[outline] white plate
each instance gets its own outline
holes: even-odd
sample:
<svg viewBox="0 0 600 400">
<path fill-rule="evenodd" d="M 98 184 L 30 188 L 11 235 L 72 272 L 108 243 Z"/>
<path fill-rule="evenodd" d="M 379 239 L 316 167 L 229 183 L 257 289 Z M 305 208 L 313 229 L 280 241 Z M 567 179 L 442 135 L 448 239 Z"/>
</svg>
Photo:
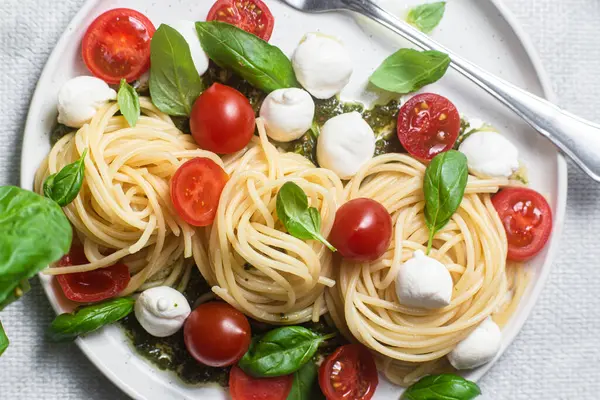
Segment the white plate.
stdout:
<svg viewBox="0 0 600 400">
<path fill-rule="evenodd" d="M 519 146 L 522 160 L 528 165 L 531 186 L 547 196 L 554 212 L 555 226 L 550 244 L 528 267 L 533 277 L 518 311 L 504 331 L 502 351 L 512 342 L 528 316 L 548 275 L 558 244 L 566 203 L 566 164 L 555 148 L 479 89 L 451 70 L 441 81 L 426 89 L 446 95 L 453 101 L 462 113 L 491 122 Z M 26 125 L 22 157 L 21 186 L 31 190 L 35 170 L 50 149 L 49 134 L 56 120 L 56 99 L 59 88 L 68 78 L 87 73 L 80 56 L 80 40 L 90 22 L 103 11 L 116 7 L 130 7 L 145 13 L 156 25 L 181 19 L 202 20 L 214 1 L 167 0 L 151 2 L 147 0 L 89 0 L 69 25 L 49 59 L 38 84 L 30 109 Z M 446 14 L 433 36 L 448 47 L 485 68 L 530 91 L 552 98 L 549 84 L 529 43 L 500 1 L 454 0 L 448 3 Z M 347 14 L 329 14 L 315 15 L 303 14 L 289 8 L 276 0 L 269 0 L 268 4 L 276 17 L 276 26 L 271 42 L 290 54 L 305 32 L 320 31 L 340 37 L 351 50 L 355 68 L 352 81 L 342 97 L 369 101 L 373 99 L 373 93 L 363 93 L 368 77 L 381 61 L 399 47 L 405 47 L 406 43 L 370 22 Z M 100 370 L 126 393 L 137 399 L 226 399 L 226 393 L 219 387 L 191 387 L 181 383 L 175 375 L 159 370 L 135 354 L 119 328 L 113 326 L 76 341 L 79 347 Z M 41 275 L 42 282 L 52 305 L 57 312 L 64 312 L 69 306 L 61 296 L 57 296 L 51 279 Z M 379 0 L 381 4 L 399 15 L 403 15 L 409 6 L 425 0 Z M 399 398 L 400 389 L 382 380 L 375 398 Z M 468 378 L 477 380 L 491 367 L 491 363 L 468 374 Z"/>
</svg>

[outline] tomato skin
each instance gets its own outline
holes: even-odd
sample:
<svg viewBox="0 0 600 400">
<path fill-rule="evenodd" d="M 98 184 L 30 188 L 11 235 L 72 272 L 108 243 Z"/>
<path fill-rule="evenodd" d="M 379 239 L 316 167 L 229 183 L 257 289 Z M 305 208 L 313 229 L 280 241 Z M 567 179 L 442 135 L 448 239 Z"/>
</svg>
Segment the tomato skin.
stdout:
<svg viewBox="0 0 600 400">
<path fill-rule="evenodd" d="M 545 246 L 552 232 L 553 219 L 551 209 L 545 198 L 534 190 L 526 188 L 507 188 L 492 196 L 492 202 L 501 220 L 507 235 L 508 245 L 507 259 L 514 261 L 527 261 L 539 253 Z"/>
<path fill-rule="evenodd" d="M 200 363 L 213 367 L 225 367 L 237 363 L 248 350 L 251 340 L 251 330 L 249 322 L 245 315 L 227 303 L 221 302 L 210 302 L 201 305 L 191 312 L 184 326 L 184 342 L 190 354 Z"/>
<path fill-rule="evenodd" d="M 138 78 L 150 68 L 150 45 L 151 39 L 156 29 L 150 20 L 144 15 L 135 10 L 124 8 L 118 8 L 107 11 L 96 18 L 88 28 L 82 42 L 82 56 L 85 63 L 92 74 L 110 84 L 117 84 L 123 78 L 130 82 Z"/>
<path fill-rule="evenodd" d="M 397 134 L 400 141 L 409 154 L 421 160 L 430 160 L 438 154 L 451 149 L 457 140 L 460 129 L 460 116 L 455 106 L 445 97 L 431 93 L 417 94 L 407 101 L 400 109 L 398 116 Z"/>
<path fill-rule="evenodd" d="M 324 360 L 319 369 L 319 384 L 322 391 L 328 400 L 368 400 L 372 398 L 375 392 L 379 379 L 374 359 L 372 355 L 365 346 L 358 344 L 351 344 L 342 346 Z"/>
<path fill-rule="evenodd" d="M 289 396 L 293 381 L 293 375 L 289 375 L 270 378 L 255 378 L 248 375 L 238 366 L 234 366 L 231 370 L 229 379 L 230 393 L 232 400 L 284 400 Z"/>
<path fill-rule="evenodd" d="M 392 220 L 390 215 L 383 205 L 371 199 L 359 198 L 350 201 L 341 206 L 337 211 L 333 227 L 329 237 L 329 241 L 345 259 L 360 262 L 374 261 L 383 255 L 390 246 L 392 235 Z"/>
<path fill-rule="evenodd" d="M 266 4 L 260 0 L 218 0 L 211 8 L 206 19 L 208 21 L 219 21 L 229 23 L 257 36 L 266 41 L 270 40 L 274 26 L 274 17 Z"/>
<path fill-rule="evenodd" d="M 213 161 L 207 158 L 196 158 L 188 161 L 179 167 L 172 179 L 171 184 L 171 199 L 176 210 L 179 216 L 192 226 L 207 226 L 213 223 L 215 218 L 221 194 L 229 178 L 226 172 L 218 165 Z"/>
<path fill-rule="evenodd" d="M 197 144 L 204 149 L 219 154 L 231 154 L 243 149 L 251 141 L 255 128 L 255 113 L 248 99 L 241 93 L 235 89 L 215 82 L 210 88 L 203 92 L 195 102 L 192 109 L 190 120 L 190 126 L 192 134 Z"/>
<path fill-rule="evenodd" d="M 57 275 L 56 278 L 66 297 L 71 301 L 85 303 L 97 302 L 111 298 L 116 296 L 126 288 L 130 280 L 130 275 L 128 267 L 122 263 L 118 263 L 111 266 L 91 271 L 71 274 Z M 68 254 L 62 257 L 58 263 L 59 267 L 88 264 L 88 261 L 81 246 L 73 244 Z"/>
</svg>

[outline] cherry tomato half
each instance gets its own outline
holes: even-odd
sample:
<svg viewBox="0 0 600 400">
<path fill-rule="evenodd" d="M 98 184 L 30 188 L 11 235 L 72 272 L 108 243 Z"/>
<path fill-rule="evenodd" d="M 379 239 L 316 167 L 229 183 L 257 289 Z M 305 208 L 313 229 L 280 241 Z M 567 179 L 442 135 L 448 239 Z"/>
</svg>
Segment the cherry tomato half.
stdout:
<svg viewBox="0 0 600 400">
<path fill-rule="evenodd" d="M 230 394 L 233 400 L 283 400 L 287 399 L 291 389 L 293 381 L 293 375 L 289 375 L 270 378 L 255 378 L 248 375 L 238 366 L 234 366 L 231 370 L 229 380 Z"/>
<path fill-rule="evenodd" d="M 460 129 L 460 116 L 455 106 L 446 98 L 436 94 L 426 93 L 417 95 L 408 100 L 400 109 L 398 119 L 397 134 L 402 145 L 411 155 L 422 160 L 430 160 L 438 154 L 451 149 L 457 140 Z"/>
<path fill-rule="evenodd" d="M 255 113 L 248 99 L 241 93 L 235 89 L 215 82 L 210 88 L 203 92 L 195 102 L 193 106 L 190 118 L 190 126 L 192 134 L 196 142 L 201 148 L 219 154 L 229 154 L 242 150 L 250 141 L 255 131 Z"/>
<path fill-rule="evenodd" d="M 200 363 L 214 367 L 225 367 L 237 363 L 248 350 L 251 340 L 251 330 L 249 322 L 245 315 L 227 303 L 221 302 L 209 302 L 201 305 L 194 310 L 187 319 L 184 326 L 184 342 L 189 353 Z"/>
<path fill-rule="evenodd" d="M 322 391 L 328 400 L 368 400 L 372 398 L 378 384 L 378 375 L 374 359 L 368 349 L 362 345 L 358 344 L 349 344 L 341 347 L 325 359 L 319 370 L 319 384 Z"/>
<path fill-rule="evenodd" d="M 248 32 L 253 34 L 266 41 L 270 39 L 274 26 L 274 18 L 271 12 L 265 3 L 260 0 L 218 0 L 210 10 L 206 19 L 208 21 L 216 20 L 234 25 Z"/>
<path fill-rule="evenodd" d="M 217 209 L 222 191 L 229 178 L 226 172 L 218 165 L 213 161 L 207 158 L 196 158 L 188 161 L 179 167 L 172 179 L 171 184 L 171 200 L 179 216 L 192 226 L 207 226 L 213 223 L 216 215 Z"/>
<path fill-rule="evenodd" d="M 390 215 L 383 205 L 371 199 L 359 198 L 350 201 L 341 206 L 337 211 L 333 227 L 329 237 L 331 243 L 345 259 L 364 262 L 376 260 L 386 252 L 390 245 L 392 234 L 392 220 Z"/>
<path fill-rule="evenodd" d="M 97 302 L 114 297 L 123 291 L 127 286 L 130 280 L 130 275 L 128 267 L 122 263 L 118 263 L 111 266 L 91 271 L 71 274 L 57 275 L 56 278 L 67 298 L 72 301 L 85 303 L 92 302 Z M 68 254 L 62 257 L 58 264 L 60 266 L 70 266 L 87 264 L 89 262 L 84 253 L 83 247 L 74 243 L 71 248 Z"/>
<path fill-rule="evenodd" d="M 83 38 L 82 47 L 82 55 L 86 65 L 93 75 L 111 84 L 117 84 L 123 78 L 130 82 L 138 78 L 150 68 L 150 42 L 156 29 L 150 20 L 138 11 L 125 8 L 116 8 L 108 11 L 96 18 L 89 27 Z"/>
<path fill-rule="evenodd" d="M 546 199 L 536 191 L 525 188 L 506 188 L 493 196 L 492 202 L 504 226 L 508 242 L 508 259 L 515 261 L 525 261 L 533 257 L 543 249 L 549 238 L 552 230 L 552 211 Z"/>
</svg>

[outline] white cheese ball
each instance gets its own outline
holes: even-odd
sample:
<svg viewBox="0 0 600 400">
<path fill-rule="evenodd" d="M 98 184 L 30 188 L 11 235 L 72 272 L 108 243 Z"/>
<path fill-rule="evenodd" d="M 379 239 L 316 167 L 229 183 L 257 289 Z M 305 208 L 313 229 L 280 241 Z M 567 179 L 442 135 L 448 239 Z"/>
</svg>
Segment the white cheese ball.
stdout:
<svg viewBox="0 0 600 400">
<path fill-rule="evenodd" d="M 499 351 L 501 346 L 502 333 L 498 325 L 493 321 L 490 316 L 474 330 L 465 339 L 458 343 L 454 349 L 447 356 L 453 367 L 459 370 L 472 369 L 490 362 L 496 355 Z"/>
<path fill-rule="evenodd" d="M 305 89 L 318 99 L 328 99 L 341 92 L 350 80 L 353 70 L 352 62 L 349 53 L 342 43 L 336 39 L 322 34 L 309 33 L 298 46 L 292 58 L 292 62 L 296 77 Z"/>
<path fill-rule="evenodd" d="M 465 139 L 459 147 L 459 151 L 467 157 L 469 173 L 481 178 L 509 177 L 519 168 L 518 149 L 507 139 L 502 135 L 496 132 L 490 131 L 480 131 L 472 134 Z"/>
<path fill-rule="evenodd" d="M 315 112 L 315 105 L 313 100 L 309 93 L 302 89 L 293 88 L 275 90 L 268 95 L 263 102 L 260 111 L 260 116 L 264 121 L 268 136 L 274 140 L 281 142 L 287 142 L 295 140 L 303 136 L 311 127 Z"/>
<path fill-rule="evenodd" d="M 118 94 L 107 83 L 100 79 L 90 76 L 79 76 L 68 81 L 63 85 L 58 95 L 58 122 L 67 126 L 75 128 L 80 128 L 91 121 L 99 109 L 106 105 L 110 101 L 116 100 Z"/>
<path fill-rule="evenodd" d="M 375 150 L 375 136 L 373 130 L 358 112 L 351 112 L 334 117 L 328 120 L 321 129 L 317 144 L 317 158 L 320 166 L 331 170 L 337 174 L 341 179 L 349 179 L 353 177 L 364 164 L 372 158 Z"/>
<path fill-rule="evenodd" d="M 201 76 L 208 70 L 209 64 L 209 59 L 202 47 L 197 32 L 194 21 L 186 20 L 181 20 L 169 25 L 174 29 L 178 31 L 184 38 L 188 44 L 194 65 L 199 75 Z"/>
<path fill-rule="evenodd" d="M 426 255 L 422 251 L 418 250 L 414 252 L 413 257 L 402 264 L 399 270 L 396 280 L 396 290 L 398 299 L 401 305 L 430 309 L 435 309 L 444 307 L 450 304 L 453 290 L 453 283 L 451 275 L 445 266 L 438 261 Z"/>
<path fill-rule="evenodd" d="M 189 304 L 187 300 L 179 291 L 167 286 L 161 286 L 148 289 L 142 292 L 136 301 L 134 309 L 136 317 L 142 327 L 150 334 L 156 337 L 165 337 L 173 335 L 180 329 L 191 312 Z"/>
</svg>

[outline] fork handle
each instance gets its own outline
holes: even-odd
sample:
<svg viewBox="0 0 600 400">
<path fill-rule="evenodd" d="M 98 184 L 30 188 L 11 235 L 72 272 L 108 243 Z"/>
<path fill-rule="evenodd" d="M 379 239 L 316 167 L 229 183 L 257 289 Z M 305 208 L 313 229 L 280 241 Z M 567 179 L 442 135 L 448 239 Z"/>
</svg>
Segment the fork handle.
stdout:
<svg viewBox="0 0 600 400">
<path fill-rule="evenodd" d="M 540 133 L 551 141 L 568 156 L 586 173 L 595 181 L 600 182 L 600 125 L 592 123 L 563 110 L 557 106 L 506 81 L 495 76 L 452 52 L 413 27 L 397 18 L 369 0 L 341 0 L 349 10 L 365 15 L 407 39 L 420 48 L 444 52 L 450 56 L 453 68 L 485 90 L 513 111 Z"/>
</svg>

